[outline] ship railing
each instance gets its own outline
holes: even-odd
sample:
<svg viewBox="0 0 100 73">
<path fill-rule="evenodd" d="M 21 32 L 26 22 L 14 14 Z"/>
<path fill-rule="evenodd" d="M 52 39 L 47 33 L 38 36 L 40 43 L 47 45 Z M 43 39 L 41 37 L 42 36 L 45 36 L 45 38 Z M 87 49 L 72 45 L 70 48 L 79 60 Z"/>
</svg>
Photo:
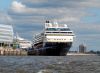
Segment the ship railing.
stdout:
<svg viewBox="0 0 100 73">
<path fill-rule="evenodd" d="M 45 35 L 55 35 L 53 36 L 57 35 L 61 35 L 63 36 L 67 35 L 74 36 L 74 34 L 72 33 L 61 33 L 57 32 L 59 33 L 55 33 L 49 32 L 51 33 L 45 33 Z"/>
<path fill-rule="evenodd" d="M 46 30 L 45 32 L 74 32 L 70 30 L 71 31 L 50 31 Z"/>
</svg>

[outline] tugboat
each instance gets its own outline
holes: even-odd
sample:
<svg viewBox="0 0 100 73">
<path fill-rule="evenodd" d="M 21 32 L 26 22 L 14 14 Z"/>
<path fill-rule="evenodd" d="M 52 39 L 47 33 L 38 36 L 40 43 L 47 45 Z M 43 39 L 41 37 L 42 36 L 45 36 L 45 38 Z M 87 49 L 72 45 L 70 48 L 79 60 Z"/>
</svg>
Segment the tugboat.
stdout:
<svg viewBox="0 0 100 73">
<path fill-rule="evenodd" d="M 34 40 L 33 41 L 33 50 L 35 55 L 48 56 L 65 56 L 71 47 L 72 45 L 74 36 L 73 31 L 70 30 L 66 24 L 58 24 L 57 22 L 51 23 L 48 21 L 46 21 L 43 32 L 35 36 Z"/>
</svg>

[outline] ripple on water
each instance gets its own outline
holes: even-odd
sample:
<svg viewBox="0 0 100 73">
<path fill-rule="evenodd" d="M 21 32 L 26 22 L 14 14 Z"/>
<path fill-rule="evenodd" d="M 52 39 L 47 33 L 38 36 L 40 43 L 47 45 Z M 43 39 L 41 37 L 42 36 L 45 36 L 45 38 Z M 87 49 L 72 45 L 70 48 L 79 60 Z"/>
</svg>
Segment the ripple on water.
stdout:
<svg viewBox="0 0 100 73">
<path fill-rule="evenodd" d="M 6 56 L 0 56 L 0 73 L 99 73 L 100 71 L 100 56 L 66 56 L 58 57 L 60 56 L 56 57 L 58 56 L 53 57 L 51 56 L 46 57 L 48 56 L 8 56 L 10 57 Z"/>
</svg>

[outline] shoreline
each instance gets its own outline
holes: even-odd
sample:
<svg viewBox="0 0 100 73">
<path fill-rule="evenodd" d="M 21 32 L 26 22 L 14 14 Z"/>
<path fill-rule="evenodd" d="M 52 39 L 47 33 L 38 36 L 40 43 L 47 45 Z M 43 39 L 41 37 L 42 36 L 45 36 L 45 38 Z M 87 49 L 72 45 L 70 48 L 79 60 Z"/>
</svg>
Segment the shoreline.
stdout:
<svg viewBox="0 0 100 73">
<path fill-rule="evenodd" d="M 76 56 L 80 55 L 84 55 L 82 56 L 87 55 L 98 55 L 96 54 L 92 54 L 80 53 L 67 53 L 67 55 L 78 55 Z"/>
</svg>

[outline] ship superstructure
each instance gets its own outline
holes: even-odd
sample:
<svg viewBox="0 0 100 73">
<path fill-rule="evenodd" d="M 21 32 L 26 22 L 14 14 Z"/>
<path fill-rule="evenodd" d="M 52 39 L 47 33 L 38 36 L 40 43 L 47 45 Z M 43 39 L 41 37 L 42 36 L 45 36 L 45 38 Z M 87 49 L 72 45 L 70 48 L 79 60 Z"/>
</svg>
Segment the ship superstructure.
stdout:
<svg viewBox="0 0 100 73">
<path fill-rule="evenodd" d="M 28 40 L 21 37 L 17 34 L 14 39 L 14 44 L 17 45 L 16 48 L 23 49 L 27 49 L 31 48 L 32 44 L 32 42 Z"/>
<path fill-rule="evenodd" d="M 41 33 L 35 36 L 34 42 L 33 43 L 33 47 L 36 54 L 41 55 L 55 56 L 59 56 L 66 55 L 72 45 L 73 39 L 74 36 L 73 31 L 70 30 L 66 24 L 58 24 L 57 22 L 51 23 L 48 21 L 47 20 L 44 27 L 44 31 Z"/>
</svg>

